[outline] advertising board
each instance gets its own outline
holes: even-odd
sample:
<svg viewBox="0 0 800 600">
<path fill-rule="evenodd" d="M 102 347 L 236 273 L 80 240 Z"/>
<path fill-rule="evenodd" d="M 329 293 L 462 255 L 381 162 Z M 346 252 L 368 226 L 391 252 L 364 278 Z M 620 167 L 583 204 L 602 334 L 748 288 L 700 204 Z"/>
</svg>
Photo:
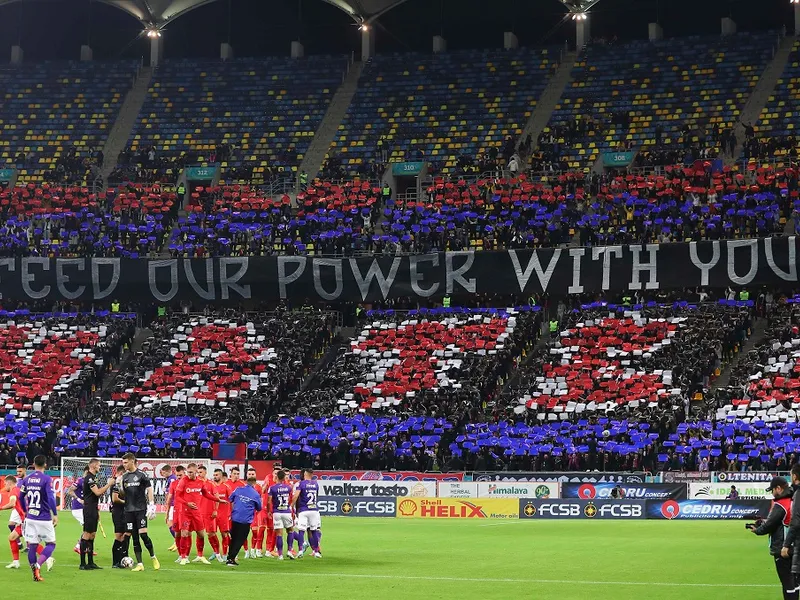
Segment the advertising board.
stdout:
<svg viewBox="0 0 800 600">
<path fill-rule="evenodd" d="M 767 483 L 753 483 L 742 482 L 733 484 L 725 483 L 689 483 L 689 499 L 701 499 L 724 500 L 732 493 L 732 487 L 733 485 L 738 493 L 738 499 L 766 499 L 771 500 L 773 497 L 771 493 L 766 491 Z"/>
<path fill-rule="evenodd" d="M 644 519 L 646 515 L 646 503 L 641 500 L 592 500 L 570 499 L 546 499 L 526 498 L 519 500 L 519 513 L 521 519 L 574 519 L 578 520 L 629 519 Z"/>
<path fill-rule="evenodd" d="M 368 481 L 356 482 L 328 480 L 320 480 L 319 485 L 321 498 L 334 497 L 343 497 L 352 499 L 363 497 L 390 498 L 401 497 L 436 497 L 437 482 L 416 482 L 410 481 L 406 482 Z"/>
<path fill-rule="evenodd" d="M 673 500 L 661 501 L 647 500 L 647 518 L 652 519 L 683 520 L 725 520 L 765 518 L 768 514 L 772 503 L 767 500 L 689 500 L 677 501 Z"/>
<path fill-rule="evenodd" d="M 397 498 L 397 517 L 403 518 L 454 519 L 519 519 L 519 500 L 495 498 L 465 500 L 452 498 Z"/>
<path fill-rule="evenodd" d="M 559 498 L 559 483 L 547 482 L 477 482 L 478 490 L 478 498 Z"/>
<path fill-rule="evenodd" d="M 363 498 L 352 499 L 346 498 L 323 498 L 318 501 L 319 513 L 324 516 L 363 517 L 395 517 L 397 504 L 395 499 Z"/>
<path fill-rule="evenodd" d="M 645 484 L 609 483 L 586 483 L 582 484 L 564 483 L 561 487 L 561 498 L 575 498 L 588 500 L 597 499 L 607 499 L 612 497 L 611 492 L 617 486 L 621 488 L 624 499 L 675 499 L 682 500 L 687 498 L 687 484 L 659 484 L 649 483 Z"/>
</svg>

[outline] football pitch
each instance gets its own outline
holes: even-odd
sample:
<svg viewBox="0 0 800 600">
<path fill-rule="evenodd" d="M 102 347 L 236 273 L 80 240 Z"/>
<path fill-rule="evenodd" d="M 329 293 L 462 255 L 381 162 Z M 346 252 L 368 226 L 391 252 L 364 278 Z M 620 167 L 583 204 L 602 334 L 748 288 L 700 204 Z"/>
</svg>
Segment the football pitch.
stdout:
<svg viewBox="0 0 800 600">
<path fill-rule="evenodd" d="M 111 541 L 98 536 L 96 548 L 101 571 L 79 572 L 79 558 L 72 550 L 80 530 L 69 514 L 63 514 L 57 532 L 56 565 L 42 583 L 34 583 L 25 564 L 19 571 L 0 569 L 0 588 L 10 597 L 47 600 L 87 597 L 118 597 L 167 600 L 213 597 L 248 600 L 273 593 L 275 586 L 293 596 L 339 599 L 409 598 L 468 599 L 555 598 L 562 600 L 614 599 L 687 600 L 717 598 L 728 600 L 768 600 L 782 597 L 772 559 L 768 555 L 768 540 L 745 531 L 743 521 L 715 522 L 605 521 L 473 521 L 348 518 L 323 518 L 323 560 L 307 557 L 297 561 L 267 559 L 243 560 L 236 570 L 219 564 L 179 566 L 174 564 L 175 554 L 165 551 L 171 540 L 161 517 L 152 522 L 151 534 L 163 569 L 155 573 L 146 558 L 144 574 L 109 569 Z M 3 565 L 10 554 L 6 543 L 0 551 Z"/>
</svg>

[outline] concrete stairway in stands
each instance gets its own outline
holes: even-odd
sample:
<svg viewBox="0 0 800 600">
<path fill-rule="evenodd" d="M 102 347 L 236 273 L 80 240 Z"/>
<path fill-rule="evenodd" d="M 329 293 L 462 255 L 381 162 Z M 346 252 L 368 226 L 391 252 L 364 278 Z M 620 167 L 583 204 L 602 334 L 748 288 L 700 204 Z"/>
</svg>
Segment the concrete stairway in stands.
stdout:
<svg viewBox="0 0 800 600">
<path fill-rule="evenodd" d="M 117 158 L 119 154 L 125 147 L 129 139 L 132 130 L 138 120 L 139 114 L 146 99 L 153 73 L 153 68 L 144 66 L 139 69 L 138 74 L 133 86 L 126 96 L 103 149 L 104 159 L 104 166 L 102 172 L 103 180 L 107 181 L 109 176 L 117 164 Z"/>
<path fill-rule="evenodd" d="M 796 38 L 795 36 L 785 36 L 780 43 L 772 61 L 768 64 L 758 81 L 740 115 L 740 121 L 735 128 L 735 132 L 737 143 L 733 157 L 726 158 L 726 164 L 733 164 L 740 155 L 745 137 L 745 129 L 743 124 L 755 124 L 759 121 L 762 110 L 767 104 L 786 66 Z"/>
<path fill-rule="evenodd" d="M 577 52 L 567 52 L 563 56 L 560 64 L 555 74 L 548 83 L 526 125 L 519 140 L 520 144 L 530 134 L 535 149 L 538 137 L 546 126 L 567 86 L 572 78 L 572 72 L 577 56 Z"/>
<path fill-rule="evenodd" d="M 750 351 L 755 349 L 760 344 L 765 341 L 767 321 L 766 319 L 756 319 L 753 324 L 751 334 L 738 353 L 731 362 L 725 365 L 720 376 L 710 386 L 710 390 L 723 389 L 729 385 L 732 373 L 738 365 L 740 361 L 746 359 Z"/>
<path fill-rule="evenodd" d="M 321 168 L 330 147 L 348 110 L 358 86 L 359 79 L 364 65 L 360 62 L 354 62 L 350 66 L 342 84 L 333 97 L 326 113 L 308 149 L 298 170 L 298 174 L 305 171 L 309 181 L 313 181 Z"/>
</svg>

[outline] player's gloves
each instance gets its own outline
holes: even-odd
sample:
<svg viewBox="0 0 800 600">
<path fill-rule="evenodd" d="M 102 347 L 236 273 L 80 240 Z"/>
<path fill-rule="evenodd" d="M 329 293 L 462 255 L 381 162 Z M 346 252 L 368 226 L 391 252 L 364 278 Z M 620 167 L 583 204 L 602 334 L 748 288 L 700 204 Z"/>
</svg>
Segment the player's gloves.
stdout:
<svg viewBox="0 0 800 600">
<path fill-rule="evenodd" d="M 148 520 L 152 520 L 155 517 L 156 513 L 156 508 L 154 504 L 148 504 L 147 511 L 147 516 Z"/>
</svg>

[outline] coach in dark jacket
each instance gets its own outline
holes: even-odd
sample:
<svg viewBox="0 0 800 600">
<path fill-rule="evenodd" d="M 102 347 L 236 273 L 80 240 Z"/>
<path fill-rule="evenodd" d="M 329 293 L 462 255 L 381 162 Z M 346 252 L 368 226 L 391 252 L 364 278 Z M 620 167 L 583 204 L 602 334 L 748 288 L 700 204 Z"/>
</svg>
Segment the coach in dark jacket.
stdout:
<svg viewBox="0 0 800 600">
<path fill-rule="evenodd" d="M 798 593 L 794 591 L 795 581 L 792 572 L 792 559 L 781 556 L 792 515 L 793 491 L 784 477 L 774 477 L 767 491 L 772 493 L 774 500 L 768 518 L 758 521 L 751 529 L 755 535 L 770 535 L 770 554 L 774 557 L 776 569 L 782 586 L 784 600 L 798 600 Z"/>
<path fill-rule="evenodd" d="M 792 553 L 791 562 L 791 570 L 794 580 L 794 584 L 792 591 L 796 593 L 800 592 L 800 464 L 795 464 L 791 470 L 791 478 L 794 488 L 792 505 L 791 510 L 792 512 L 788 529 L 786 532 L 782 550 L 781 551 L 781 558 L 788 559 Z"/>
</svg>

